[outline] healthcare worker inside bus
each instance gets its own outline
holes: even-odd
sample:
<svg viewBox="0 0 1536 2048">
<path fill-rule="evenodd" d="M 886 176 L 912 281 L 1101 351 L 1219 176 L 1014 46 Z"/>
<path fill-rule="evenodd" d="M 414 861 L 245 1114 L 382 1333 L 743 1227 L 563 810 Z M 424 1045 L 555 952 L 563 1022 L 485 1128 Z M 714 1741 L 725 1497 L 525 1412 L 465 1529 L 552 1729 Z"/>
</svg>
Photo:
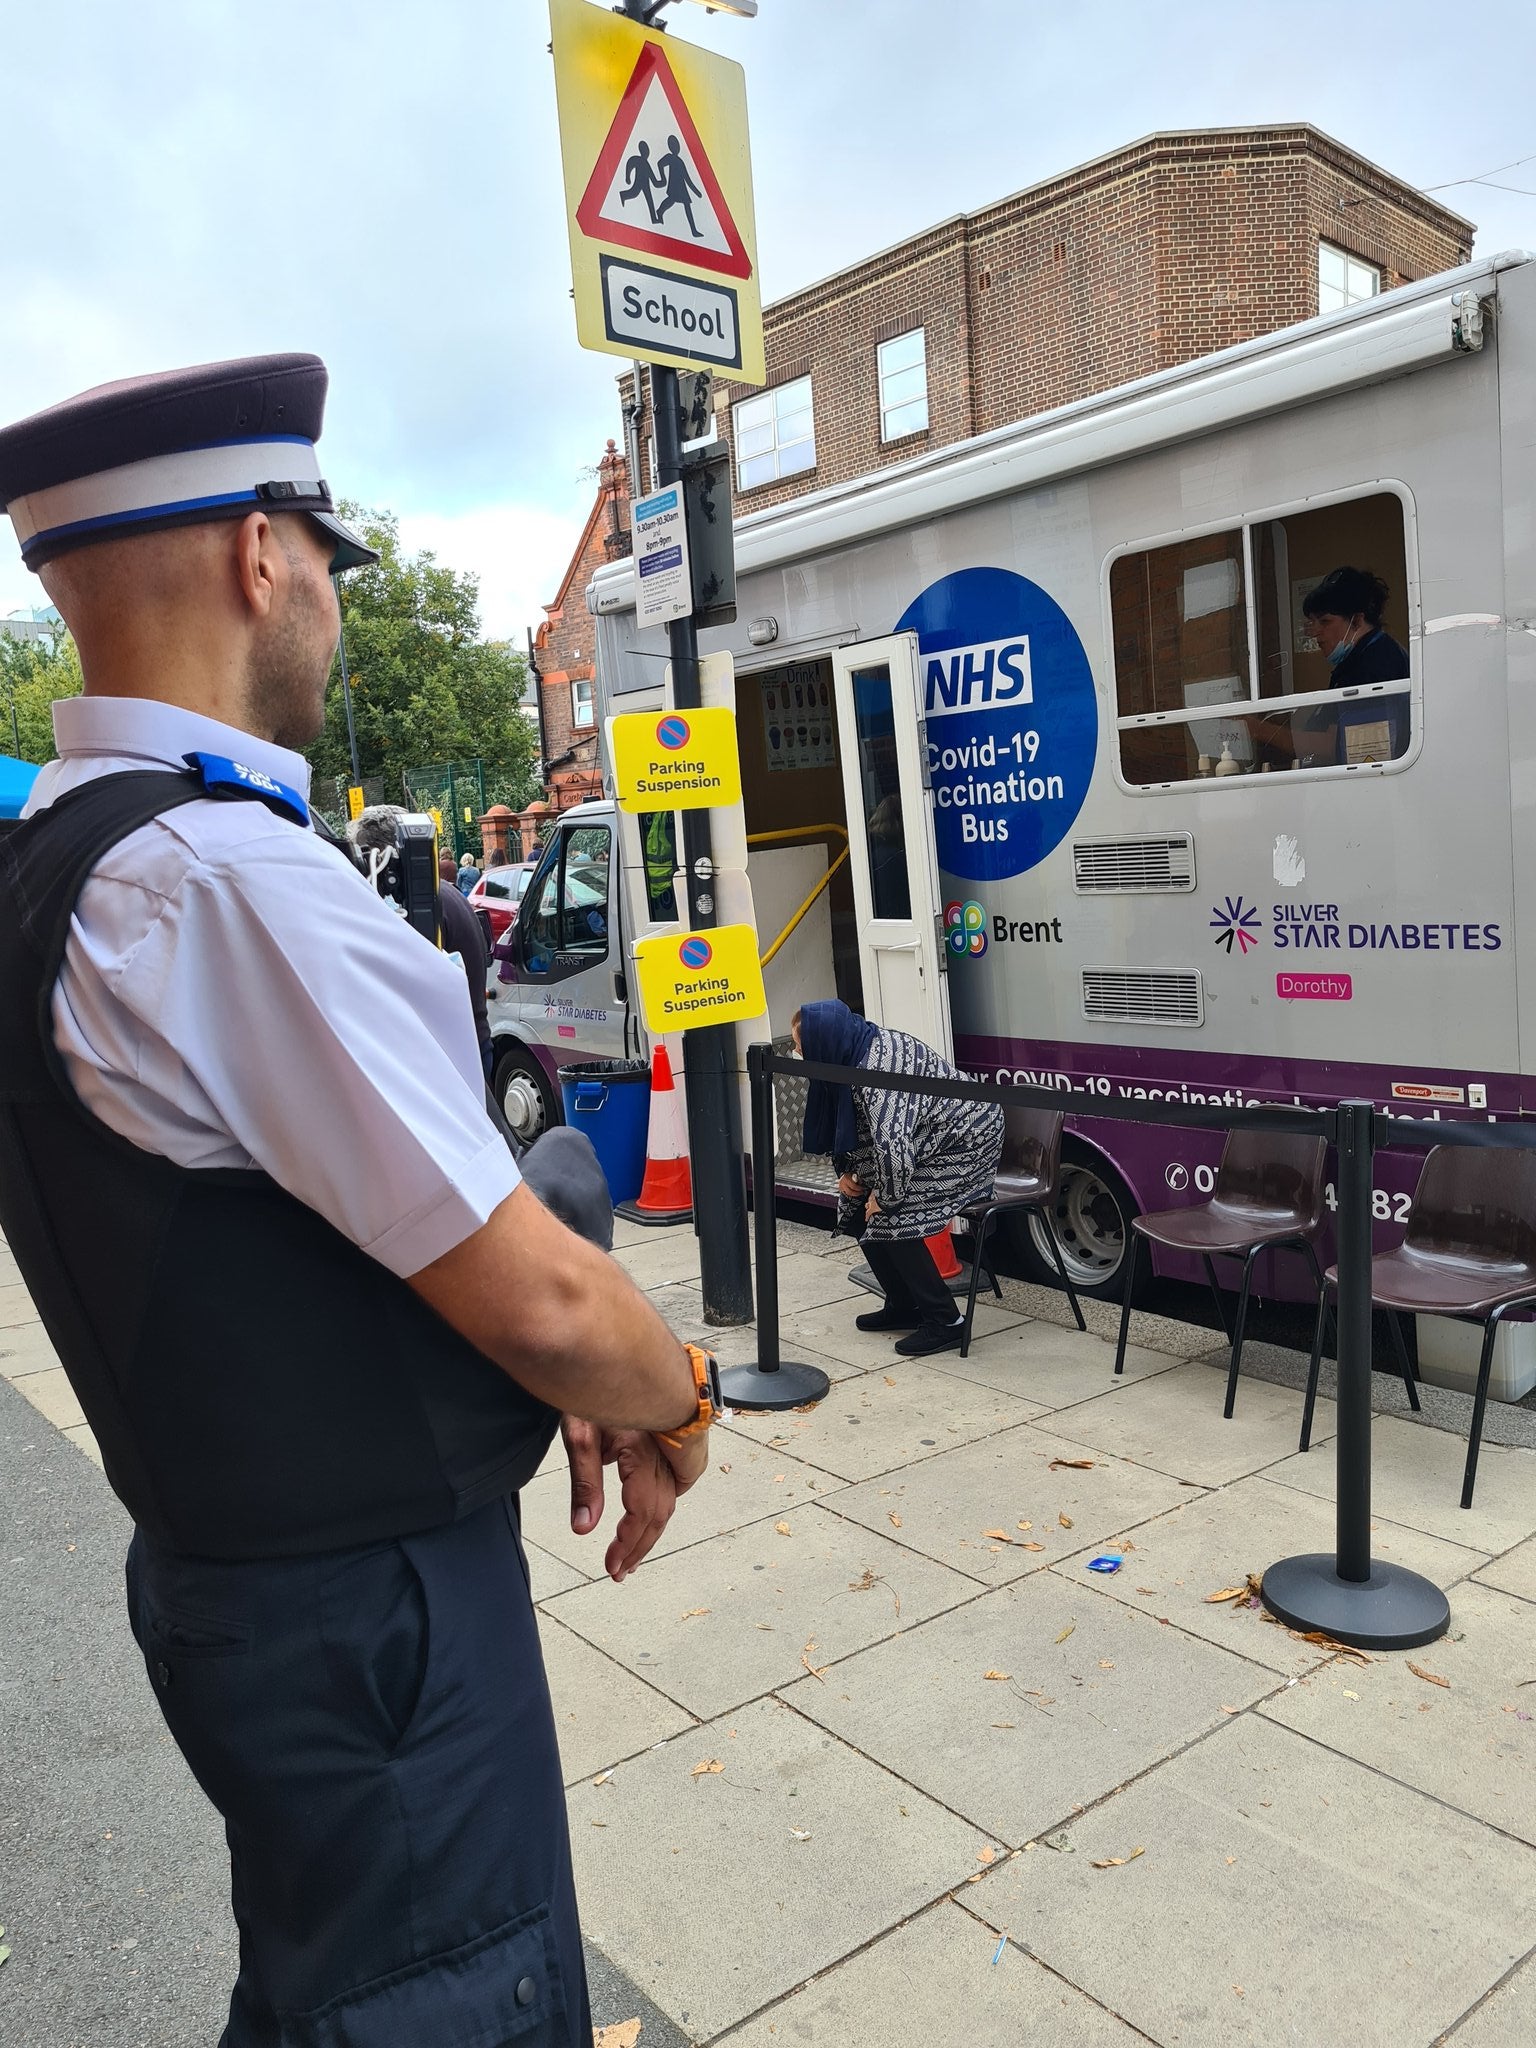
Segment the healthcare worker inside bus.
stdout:
<svg viewBox="0 0 1536 2048">
<path fill-rule="evenodd" d="M 1303 600 L 1302 611 L 1313 638 L 1330 664 L 1329 688 L 1336 690 L 1407 679 L 1411 670 L 1407 651 L 1385 630 L 1381 620 L 1390 589 L 1384 581 L 1369 570 L 1340 566 L 1331 571 Z M 1336 713 L 1318 714 L 1336 727 L 1335 760 L 1341 764 L 1397 758 L 1407 751 L 1411 707 L 1406 694 L 1366 699 Z"/>
<path fill-rule="evenodd" d="M 856 1318 L 857 1329 L 868 1332 L 906 1332 L 894 1345 L 898 1354 L 920 1356 L 959 1347 L 963 1322 L 924 1239 L 947 1227 L 952 1216 L 992 1194 L 1003 1141 L 1004 1119 L 1000 1105 L 812 1079 L 808 1089 L 803 1138 L 805 1155 L 829 1154 L 839 1175 L 837 1227 L 857 1236 L 885 1297 L 881 1308 Z M 837 1000 L 804 1004 L 791 1021 L 794 1048 L 808 1061 L 938 1080 L 964 1078 L 931 1048 L 908 1034 L 879 1028 Z"/>
</svg>

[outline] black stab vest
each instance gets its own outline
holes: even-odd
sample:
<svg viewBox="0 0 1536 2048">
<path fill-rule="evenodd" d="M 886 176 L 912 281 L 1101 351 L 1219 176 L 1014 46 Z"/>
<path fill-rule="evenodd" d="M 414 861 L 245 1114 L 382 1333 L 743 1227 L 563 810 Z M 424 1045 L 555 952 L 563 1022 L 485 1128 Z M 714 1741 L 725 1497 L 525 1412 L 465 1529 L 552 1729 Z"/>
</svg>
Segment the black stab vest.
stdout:
<svg viewBox="0 0 1536 2048">
<path fill-rule="evenodd" d="M 0 827 L 0 1225 L 97 1440 L 112 1488 L 145 1534 L 184 1554 L 231 1560 L 299 1555 L 353 1546 L 446 1524 L 528 1481 L 552 1441 L 558 1419 L 440 1319 L 410 1288 L 260 1170 L 187 1170 L 118 1137 L 75 1094 L 54 1043 L 50 1004 L 78 895 L 93 867 L 119 840 L 161 814 L 207 794 L 196 775 L 149 770 L 100 776 L 24 822 Z M 217 990 L 209 991 L 210 1029 L 217 1029 Z"/>
</svg>

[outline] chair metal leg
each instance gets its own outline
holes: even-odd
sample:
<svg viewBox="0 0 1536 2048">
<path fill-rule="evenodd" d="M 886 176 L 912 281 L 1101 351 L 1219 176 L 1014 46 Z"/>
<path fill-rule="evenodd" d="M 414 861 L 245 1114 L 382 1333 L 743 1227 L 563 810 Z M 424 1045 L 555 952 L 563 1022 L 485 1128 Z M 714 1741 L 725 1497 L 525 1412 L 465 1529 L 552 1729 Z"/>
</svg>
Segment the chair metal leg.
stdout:
<svg viewBox="0 0 1536 2048">
<path fill-rule="evenodd" d="M 980 1275 L 987 1236 L 992 1224 L 995 1211 L 989 1208 L 985 1213 L 978 1227 L 974 1245 L 961 1340 L 959 1349 L 961 1358 L 967 1357 L 969 1351 Z"/>
<path fill-rule="evenodd" d="M 1228 1323 L 1223 1297 L 1219 1286 L 1211 1257 L 1202 1253 L 1202 1260 L 1212 1297 L 1217 1309 L 1219 1326 L 1226 1341 L 1231 1342 L 1231 1330 Z"/>
<path fill-rule="evenodd" d="M 1254 1261 L 1264 1247 L 1255 1245 L 1246 1255 L 1236 1315 L 1224 1412 L 1224 1417 L 1230 1420 L 1234 1412 L 1235 1401 Z"/>
<path fill-rule="evenodd" d="M 1471 1509 L 1481 1438 L 1484 1422 L 1493 1353 L 1502 1312 L 1495 1309 L 1485 1326 L 1461 1498 L 1461 1509 Z"/>
<path fill-rule="evenodd" d="M 1328 1314 L 1327 1286 L 1325 1279 L 1320 1294 L 1312 1351 L 1306 1387 L 1299 1451 L 1304 1453 L 1309 1451 L 1326 1321 Z"/>
<path fill-rule="evenodd" d="M 1401 1372 L 1411 1409 L 1418 1413 L 1421 1407 L 1412 1366 L 1409 1357 L 1398 1311 L 1393 1308 L 1386 1311 Z"/>
<path fill-rule="evenodd" d="M 1041 1215 L 1044 1228 L 1063 1287 L 1067 1294 L 1079 1330 L 1086 1333 L 1086 1325 L 1077 1296 L 1066 1270 L 1060 1246 L 1048 1211 L 1042 1209 Z"/>
<path fill-rule="evenodd" d="M 1130 1264 L 1125 1281 L 1114 1371 L 1117 1376 L 1123 1374 L 1124 1362 L 1132 1303 L 1142 1242 L 1141 1235 L 1132 1229 L 1131 1235 Z"/>
</svg>

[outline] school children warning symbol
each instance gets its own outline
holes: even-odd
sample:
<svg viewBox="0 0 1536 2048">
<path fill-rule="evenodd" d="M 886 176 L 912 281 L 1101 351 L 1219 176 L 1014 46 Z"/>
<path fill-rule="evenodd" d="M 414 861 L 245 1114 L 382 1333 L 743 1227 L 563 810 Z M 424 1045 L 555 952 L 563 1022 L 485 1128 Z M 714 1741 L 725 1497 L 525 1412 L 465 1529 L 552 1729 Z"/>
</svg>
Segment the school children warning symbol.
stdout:
<svg viewBox="0 0 1536 2048">
<path fill-rule="evenodd" d="M 655 43 L 644 44 L 577 212 L 578 223 L 589 237 L 657 256 L 679 258 L 696 267 L 739 279 L 751 276 L 753 265 L 665 51 Z"/>
<path fill-rule="evenodd" d="M 577 334 L 585 347 L 683 369 L 705 366 L 732 374 L 733 383 L 762 384 L 766 378 L 744 72 L 739 64 L 589 0 L 549 0 Z"/>
</svg>

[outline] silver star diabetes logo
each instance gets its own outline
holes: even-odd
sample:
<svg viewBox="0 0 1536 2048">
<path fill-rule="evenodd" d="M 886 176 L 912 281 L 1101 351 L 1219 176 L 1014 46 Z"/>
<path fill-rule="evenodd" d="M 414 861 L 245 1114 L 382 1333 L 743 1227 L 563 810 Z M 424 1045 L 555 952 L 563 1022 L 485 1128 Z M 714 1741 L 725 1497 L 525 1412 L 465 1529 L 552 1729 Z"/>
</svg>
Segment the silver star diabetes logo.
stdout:
<svg viewBox="0 0 1536 2048">
<path fill-rule="evenodd" d="M 1247 950 L 1258 945 L 1261 935 L 1261 920 L 1258 908 L 1247 904 L 1240 894 L 1237 898 L 1225 897 L 1222 906 L 1213 907 L 1210 925 L 1215 935 L 1215 943 L 1231 955 L 1235 944 L 1240 955 L 1246 956 Z"/>
</svg>

